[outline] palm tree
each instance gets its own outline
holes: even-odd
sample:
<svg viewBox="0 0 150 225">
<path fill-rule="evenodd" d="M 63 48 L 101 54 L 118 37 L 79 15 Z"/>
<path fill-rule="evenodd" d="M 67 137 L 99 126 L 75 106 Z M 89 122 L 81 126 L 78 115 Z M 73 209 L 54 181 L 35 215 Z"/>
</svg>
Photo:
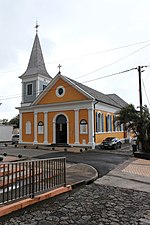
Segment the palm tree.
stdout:
<svg viewBox="0 0 150 225">
<path fill-rule="evenodd" d="M 143 106 L 142 109 L 142 118 L 139 111 L 135 109 L 134 105 L 130 104 L 126 107 L 121 109 L 117 114 L 117 121 L 121 121 L 119 122 L 125 124 L 125 129 L 129 131 L 132 131 L 135 135 L 136 136 L 139 143 L 142 143 L 142 150 L 145 151 L 150 151 L 150 114 L 148 109 L 147 106 Z"/>
</svg>

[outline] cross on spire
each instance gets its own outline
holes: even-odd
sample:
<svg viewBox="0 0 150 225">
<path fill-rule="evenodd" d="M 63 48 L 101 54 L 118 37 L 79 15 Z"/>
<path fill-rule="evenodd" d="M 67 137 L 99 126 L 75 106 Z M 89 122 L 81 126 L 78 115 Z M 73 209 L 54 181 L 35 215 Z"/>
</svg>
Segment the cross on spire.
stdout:
<svg viewBox="0 0 150 225">
<path fill-rule="evenodd" d="M 61 67 L 63 67 L 59 64 L 58 66 L 59 70 L 59 75 L 61 73 L 60 70 Z"/>
<path fill-rule="evenodd" d="M 39 26 L 38 21 L 36 21 L 36 26 L 33 28 L 36 28 L 36 33 L 38 33 L 38 28 L 40 25 Z"/>
</svg>

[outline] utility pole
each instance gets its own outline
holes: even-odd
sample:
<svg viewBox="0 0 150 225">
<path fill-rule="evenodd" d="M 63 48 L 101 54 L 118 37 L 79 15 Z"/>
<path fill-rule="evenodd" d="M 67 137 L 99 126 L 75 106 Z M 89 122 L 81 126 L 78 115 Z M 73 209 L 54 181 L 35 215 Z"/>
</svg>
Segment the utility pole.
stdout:
<svg viewBox="0 0 150 225">
<path fill-rule="evenodd" d="M 141 78 L 141 66 L 138 66 L 137 70 L 138 68 L 139 82 L 139 95 L 140 109 L 140 114 L 141 122 L 142 122 L 143 115 L 142 100 L 142 93 Z M 143 134 L 143 130 L 142 125 L 141 123 L 141 146 L 142 150 L 144 150 L 144 142 L 143 138 L 144 138 Z"/>
<path fill-rule="evenodd" d="M 138 66 L 139 82 L 139 94 L 140 108 L 140 115 L 142 119 L 142 93 L 141 80 L 141 66 Z"/>
</svg>

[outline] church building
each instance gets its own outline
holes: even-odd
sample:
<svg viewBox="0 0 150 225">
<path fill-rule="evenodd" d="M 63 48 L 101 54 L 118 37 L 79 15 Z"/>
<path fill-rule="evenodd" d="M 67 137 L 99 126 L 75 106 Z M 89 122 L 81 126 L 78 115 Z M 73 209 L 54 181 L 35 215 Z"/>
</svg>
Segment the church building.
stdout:
<svg viewBox="0 0 150 225">
<path fill-rule="evenodd" d="M 20 144 L 47 145 L 56 145 L 85 146 L 93 148 L 101 143 L 104 138 L 112 136 L 124 139 L 126 135 L 123 129 L 123 124 L 117 126 L 115 122 L 115 113 L 119 111 L 122 107 L 126 107 L 128 105 L 125 101 L 115 94 L 106 95 L 72 79 L 61 74 L 59 64 L 59 72 L 53 79 L 48 73 L 46 69 L 39 39 L 37 31 L 36 33 L 29 61 L 26 71 L 19 77 L 22 81 L 22 100 L 20 108 L 19 106 L 20 122 Z"/>
</svg>

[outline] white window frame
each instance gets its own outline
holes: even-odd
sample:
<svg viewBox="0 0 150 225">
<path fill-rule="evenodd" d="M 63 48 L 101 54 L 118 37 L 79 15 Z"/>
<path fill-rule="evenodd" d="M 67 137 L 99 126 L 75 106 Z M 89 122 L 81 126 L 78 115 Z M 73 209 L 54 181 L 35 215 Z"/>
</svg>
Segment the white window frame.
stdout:
<svg viewBox="0 0 150 225">
<path fill-rule="evenodd" d="M 80 122 L 80 134 L 88 134 L 87 123 L 88 122 L 84 119 L 83 118 Z"/>
<path fill-rule="evenodd" d="M 101 113 L 100 118 L 100 132 L 103 133 L 104 131 L 104 115 L 105 114 Z"/>
<path fill-rule="evenodd" d="M 62 86 L 58 86 L 56 90 L 56 96 L 59 97 L 63 97 L 65 94 L 65 88 Z M 63 91 L 63 93 L 61 94 L 59 94 L 59 89 L 62 89 Z"/>
<path fill-rule="evenodd" d="M 41 121 L 39 121 L 38 124 L 38 134 L 44 134 L 44 123 Z"/>
<path fill-rule="evenodd" d="M 96 112 L 96 132 L 99 133 L 103 133 L 104 131 L 104 114 L 101 112 Z"/>
<path fill-rule="evenodd" d="M 31 123 L 32 122 L 28 121 L 26 123 L 26 134 L 31 134 Z"/>
<path fill-rule="evenodd" d="M 32 96 L 33 94 L 33 83 L 29 83 L 27 84 L 26 85 L 26 95 L 28 96 Z M 31 85 L 32 85 L 32 94 L 28 94 L 28 86 Z"/>
<path fill-rule="evenodd" d="M 106 123 L 107 121 L 107 131 L 105 132 L 112 132 L 113 131 L 112 127 L 113 129 L 113 123 L 112 125 L 113 121 L 112 116 L 111 114 L 107 114 L 106 119 L 107 117 L 106 121 L 107 119 Z"/>
</svg>

